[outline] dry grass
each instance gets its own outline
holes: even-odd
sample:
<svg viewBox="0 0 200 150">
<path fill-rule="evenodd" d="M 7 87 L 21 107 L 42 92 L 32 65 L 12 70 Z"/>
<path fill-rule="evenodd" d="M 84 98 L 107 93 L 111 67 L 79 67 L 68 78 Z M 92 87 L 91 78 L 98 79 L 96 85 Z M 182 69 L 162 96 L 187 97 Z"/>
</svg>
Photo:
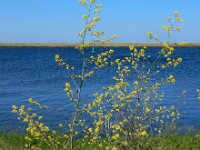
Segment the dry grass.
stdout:
<svg viewBox="0 0 200 150">
<path fill-rule="evenodd" d="M 80 44 L 81 43 L 0 43 L 0 47 L 74 47 Z M 127 47 L 131 45 L 135 45 L 135 47 L 145 47 L 143 46 L 152 47 L 158 47 L 162 46 L 158 43 L 110 43 L 102 44 L 98 43 L 100 44 L 94 44 L 91 46 L 100 47 Z M 200 47 L 200 43 L 188 43 L 187 47 Z M 175 43 L 170 44 L 175 47 L 178 45 Z"/>
</svg>

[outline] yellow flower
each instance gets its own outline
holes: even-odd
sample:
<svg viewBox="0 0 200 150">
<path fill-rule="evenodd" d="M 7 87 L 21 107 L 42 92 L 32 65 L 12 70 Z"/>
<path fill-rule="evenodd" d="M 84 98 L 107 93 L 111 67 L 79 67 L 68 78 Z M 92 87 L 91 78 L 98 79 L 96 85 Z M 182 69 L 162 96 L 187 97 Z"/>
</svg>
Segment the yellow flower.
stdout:
<svg viewBox="0 0 200 150">
<path fill-rule="evenodd" d="M 145 111 L 148 112 L 146 113 L 150 112 L 150 110 L 147 106 Z"/>
<path fill-rule="evenodd" d="M 170 74 L 169 79 L 173 79 L 174 77 L 175 76 L 171 75 Z"/>
<path fill-rule="evenodd" d="M 112 35 L 113 39 L 117 39 L 117 35 L 113 35 L 113 37 Z"/>
<path fill-rule="evenodd" d="M 80 2 L 82 5 L 86 5 L 87 4 L 86 0 L 80 0 Z"/>
<path fill-rule="evenodd" d="M 16 105 L 12 105 L 12 109 L 17 109 L 17 106 Z"/>
<path fill-rule="evenodd" d="M 177 60 L 178 62 L 182 62 L 182 58 L 178 58 Z"/>
<path fill-rule="evenodd" d="M 114 148 L 113 146 L 111 150 L 117 150 L 117 147 L 114 146 Z"/>
<path fill-rule="evenodd" d="M 101 147 L 102 149 L 103 145 L 102 142 L 101 144 L 100 142 L 99 147 Z"/>
<path fill-rule="evenodd" d="M 28 101 L 32 104 L 37 104 L 37 102 L 31 98 L 29 98 Z"/>
<path fill-rule="evenodd" d="M 169 48 L 170 51 L 174 51 L 174 48 L 172 47 Z"/>
<path fill-rule="evenodd" d="M 107 114 L 106 116 L 105 114 L 105 118 L 106 120 L 110 120 L 112 115 L 111 114 Z"/>
<path fill-rule="evenodd" d="M 90 0 L 91 3 L 95 3 L 97 1 L 95 0 Z"/>
<path fill-rule="evenodd" d="M 183 22 L 183 19 L 179 18 L 176 19 L 180 22 Z"/>
<path fill-rule="evenodd" d="M 169 31 L 172 30 L 172 26 L 167 26 L 167 30 Z"/>
<path fill-rule="evenodd" d="M 61 129 L 63 126 L 63 124 L 60 123 L 59 126 Z"/>
<path fill-rule="evenodd" d="M 114 52 L 114 50 L 110 49 L 109 54 L 110 52 L 110 54 Z"/>
<path fill-rule="evenodd" d="M 100 9 L 95 9 L 94 12 L 96 13 L 100 13 Z"/>
<path fill-rule="evenodd" d="M 135 81 L 134 84 L 135 85 L 137 86 L 139 84 L 138 81 Z"/>
<path fill-rule="evenodd" d="M 60 61 L 60 56 L 59 55 L 55 55 L 55 61 Z"/>
<path fill-rule="evenodd" d="M 34 112 L 32 115 L 33 118 L 37 116 L 36 112 L 35 114 Z"/>
<path fill-rule="evenodd" d="M 162 30 L 166 31 L 167 29 L 167 27 L 166 26 L 162 26 Z"/>
<path fill-rule="evenodd" d="M 96 123 L 97 126 L 102 126 L 103 125 L 103 121 L 99 121 L 97 122 Z"/>
<path fill-rule="evenodd" d="M 130 51 L 134 50 L 134 45 L 130 45 L 132 46 L 129 46 Z"/>
<path fill-rule="evenodd" d="M 26 136 L 25 139 L 27 141 L 31 141 L 31 138 L 30 138 Z"/>
<path fill-rule="evenodd" d="M 91 134 L 93 130 L 94 129 L 90 128 L 88 130 Z"/>
<path fill-rule="evenodd" d="M 17 110 L 12 110 L 13 113 L 17 113 Z"/>
<path fill-rule="evenodd" d="M 100 20 L 100 17 L 97 17 L 93 18 L 93 21 L 96 22 Z"/>
<path fill-rule="evenodd" d="M 179 17 L 179 13 L 176 11 L 175 10 L 174 15 L 175 17 Z"/>
<path fill-rule="evenodd" d="M 173 79 L 172 78 L 171 83 L 175 83 L 176 81 L 177 80 Z"/>
<path fill-rule="evenodd" d="M 179 31 L 182 29 L 179 27 L 177 27 L 176 30 Z"/>
<path fill-rule="evenodd" d="M 103 7 L 103 4 L 101 3 L 100 2 L 99 7 Z"/>
<path fill-rule="evenodd" d="M 148 33 L 149 39 L 153 39 L 153 35 L 152 32 L 148 32 L 147 35 Z"/>
<path fill-rule="evenodd" d="M 116 140 L 119 139 L 119 134 L 116 134 L 112 136 L 112 140 Z"/>
<path fill-rule="evenodd" d="M 95 128 L 94 132 L 97 133 L 99 133 L 100 130 L 98 126 L 97 128 Z"/>
<path fill-rule="evenodd" d="M 83 19 L 87 19 L 88 18 L 88 14 L 87 16 L 86 14 L 82 16 Z"/>
<path fill-rule="evenodd" d="M 70 90 L 71 86 L 70 87 L 70 83 L 66 83 L 65 86 L 66 87 L 65 90 Z"/>
<path fill-rule="evenodd" d="M 25 108 L 25 106 L 23 105 L 21 105 L 20 109 L 24 110 Z"/>
<path fill-rule="evenodd" d="M 122 144 L 124 146 L 128 146 L 128 142 L 127 141 L 123 141 Z"/>
<path fill-rule="evenodd" d="M 29 119 L 25 118 L 24 117 L 23 122 L 27 123 L 29 121 L 27 120 Z"/>
<path fill-rule="evenodd" d="M 172 112 L 171 115 L 172 117 L 175 116 L 175 112 Z"/>
<path fill-rule="evenodd" d="M 115 128 L 117 131 L 121 129 L 121 128 L 118 124 Z"/>
<path fill-rule="evenodd" d="M 38 120 L 40 120 L 44 117 L 40 116 L 39 115 Z"/>
<path fill-rule="evenodd" d="M 145 131 L 144 131 L 140 133 L 140 137 L 141 136 L 145 137 L 148 136 L 148 133 Z"/>
</svg>

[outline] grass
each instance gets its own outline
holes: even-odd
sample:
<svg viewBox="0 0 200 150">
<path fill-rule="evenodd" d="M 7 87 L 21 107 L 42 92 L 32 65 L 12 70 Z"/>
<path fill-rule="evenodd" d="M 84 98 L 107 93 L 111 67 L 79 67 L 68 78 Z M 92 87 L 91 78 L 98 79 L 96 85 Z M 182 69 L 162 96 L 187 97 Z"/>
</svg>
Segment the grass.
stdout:
<svg viewBox="0 0 200 150">
<path fill-rule="evenodd" d="M 25 139 L 24 141 L 24 136 L 22 135 L 20 135 L 16 133 L 0 133 L 0 150 L 22 150 L 24 149 Z"/>
<path fill-rule="evenodd" d="M 169 150 L 199 150 L 200 148 L 200 138 L 194 137 L 196 136 L 186 135 L 169 135 L 171 136 L 157 137 L 156 137 L 149 139 L 148 144 L 145 145 L 144 149 L 152 149 Z"/>
<path fill-rule="evenodd" d="M 131 149 L 144 150 L 199 150 L 200 148 L 200 136 L 188 135 L 165 135 L 167 136 L 159 137 L 155 137 L 144 139 L 142 139 L 138 141 L 133 141 L 129 143 L 128 147 L 122 147 L 119 149 L 127 149 L 127 150 Z M 23 135 L 8 133 L 1 133 L 0 136 L 0 150 L 23 150 L 25 142 L 24 137 Z M 75 143 L 79 145 L 81 144 L 81 149 L 83 150 L 96 149 L 100 149 L 96 147 L 98 147 L 99 141 L 91 146 L 90 146 L 86 144 L 80 143 L 80 141 Z M 50 149 L 44 145 L 40 148 L 43 149 Z"/>
</svg>

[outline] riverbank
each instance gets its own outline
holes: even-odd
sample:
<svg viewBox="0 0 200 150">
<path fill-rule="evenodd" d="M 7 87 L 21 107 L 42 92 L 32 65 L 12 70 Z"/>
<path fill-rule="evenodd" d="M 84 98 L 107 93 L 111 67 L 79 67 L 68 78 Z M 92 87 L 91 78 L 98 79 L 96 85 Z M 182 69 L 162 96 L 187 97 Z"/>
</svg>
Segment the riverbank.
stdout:
<svg viewBox="0 0 200 150">
<path fill-rule="evenodd" d="M 0 47 L 74 47 L 80 44 L 81 43 L 0 43 Z M 162 46 L 158 43 L 108 43 L 104 44 L 99 43 L 95 44 L 91 44 L 91 46 L 98 47 L 127 47 L 131 45 L 134 45 L 136 47 L 145 47 L 143 46 L 150 47 L 158 47 Z M 187 46 L 183 46 L 186 47 L 200 47 L 200 43 L 188 43 Z M 178 46 L 177 43 L 171 43 L 171 45 L 175 47 Z"/>
<path fill-rule="evenodd" d="M 133 140 L 134 141 L 128 141 L 129 144 L 119 148 L 118 146 L 117 150 L 124 149 L 129 149 L 129 148 L 137 150 L 138 149 L 142 149 L 146 150 L 147 149 L 162 150 L 166 149 L 173 150 L 195 150 L 200 149 L 200 138 L 199 136 L 189 135 L 168 135 L 164 136 L 160 136 L 148 138 L 141 138 L 141 139 L 139 143 Z M 10 150 L 18 150 L 25 149 L 24 145 L 25 145 L 26 142 L 23 135 L 13 134 L 0 133 L 0 148 L 1 150 L 5 150 L 9 149 Z M 100 150 L 99 145 L 102 142 L 97 140 L 97 141 L 92 144 L 93 145 L 88 145 L 86 141 L 84 142 L 77 141 L 73 144 L 78 147 L 82 146 L 81 147 L 82 150 L 96 149 Z M 51 150 L 53 148 L 49 147 L 50 145 L 42 143 L 35 143 L 36 146 L 40 145 L 39 147 L 42 149 L 47 149 Z M 107 144 L 105 143 L 101 146 L 105 148 Z M 70 150 L 70 146 L 69 149 Z"/>
</svg>

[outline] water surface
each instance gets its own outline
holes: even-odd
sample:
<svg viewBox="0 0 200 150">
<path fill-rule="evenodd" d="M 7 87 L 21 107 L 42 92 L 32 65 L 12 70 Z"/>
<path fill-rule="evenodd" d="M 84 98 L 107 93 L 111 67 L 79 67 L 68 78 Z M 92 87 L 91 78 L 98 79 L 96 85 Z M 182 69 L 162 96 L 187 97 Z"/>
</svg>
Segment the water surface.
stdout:
<svg viewBox="0 0 200 150">
<path fill-rule="evenodd" d="M 60 67 L 54 60 L 55 54 L 59 54 L 67 61 L 74 65 L 75 67 L 80 68 L 81 64 L 80 55 L 75 49 L 71 48 L 0 48 L 0 126 L 2 130 L 7 130 L 5 129 L 13 130 L 21 127 L 17 120 L 17 116 L 11 112 L 11 107 L 14 103 L 15 105 L 28 104 L 27 99 L 31 97 L 37 100 L 41 103 L 55 108 L 56 109 L 61 111 L 55 111 L 47 110 L 38 112 L 45 116 L 45 122 L 55 128 L 61 122 L 65 119 L 65 117 L 62 112 L 69 113 L 71 110 L 71 103 L 66 96 L 65 92 L 63 90 L 66 82 L 70 78 L 65 69 Z M 196 94 L 195 89 L 200 88 L 200 48 L 196 48 L 178 48 L 175 53 L 175 57 L 183 57 L 183 62 L 178 67 L 172 70 L 172 74 L 175 75 L 177 83 L 169 88 L 170 87 L 164 89 L 166 95 L 163 102 L 168 105 L 176 103 L 178 98 L 181 94 L 182 89 L 187 91 L 186 104 L 181 106 L 181 117 L 178 123 L 178 126 L 195 126 L 196 128 L 200 128 L 200 104 L 196 99 Z M 112 82 L 111 78 L 114 70 L 108 69 L 102 72 L 98 72 L 94 78 L 86 83 L 83 96 L 87 102 L 92 100 L 91 90 L 92 91 L 96 90 L 103 85 Z M 127 48 L 117 48 L 115 51 L 114 57 L 120 58 L 126 56 L 129 52 Z M 159 48 L 150 48 L 150 51 L 154 56 Z M 100 49 L 96 49 L 95 54 L 98 51 L 103 51 Z M 91 54 L 90 49 L 87 54 Z M 165 72 L 163 73 L 167 74 L 170 72 Z"/>
</svg>

